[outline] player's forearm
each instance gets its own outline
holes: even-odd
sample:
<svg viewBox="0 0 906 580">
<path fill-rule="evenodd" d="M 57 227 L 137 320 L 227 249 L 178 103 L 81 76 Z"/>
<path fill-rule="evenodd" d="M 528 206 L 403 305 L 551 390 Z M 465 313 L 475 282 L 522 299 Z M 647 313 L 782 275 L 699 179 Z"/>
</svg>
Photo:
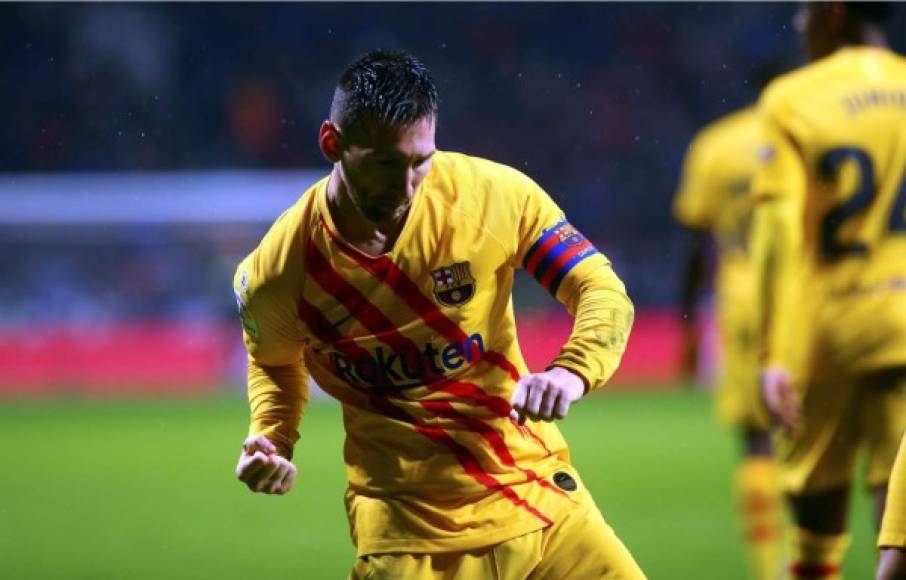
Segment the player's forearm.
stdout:
<svg viewBox="0 0 906 580">
<path fill-rule="evenodd" d="M 881 549 L 878 567 L 877 571 L 876 580 L 902 580 L 906 575 L 906 548 L 892 547 Z"/>
<path fill-rule="evenodd" d="M 565 281 L 561 296 L 565 296 L 564 304 L 575 319 L 572 333 L 558 356 L 552 361 L 551 366 L 559 366 L 574 372 L 584 379 L 589 390 L 602 386 L 612 375 L 618 366 L 625 349 L 633 319 L 634 309 L 623 284 L 608 264 L 594 268 L 580 279 Z"/>
<path fill-rule="evenodd" d="M 298 426 L 309 398 L 308 376 L 301 364 L 278 366 L 263 366 L 250 358 L 248 365 L 248 394 L 251 413 L 250 434 L 263 434 L 277 446 L 280 455 L 291 459 L 294 444 L 299 439 Z"/>
</svg>

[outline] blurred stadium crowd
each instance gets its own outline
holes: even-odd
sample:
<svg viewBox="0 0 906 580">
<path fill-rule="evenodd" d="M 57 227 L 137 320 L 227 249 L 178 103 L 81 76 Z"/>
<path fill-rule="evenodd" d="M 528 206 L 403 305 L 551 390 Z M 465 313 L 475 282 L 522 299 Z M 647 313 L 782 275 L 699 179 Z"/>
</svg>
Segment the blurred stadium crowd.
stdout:
<svg viewBox="0 0 906 580">
<path fill-rule="evenodd" d="M 665 305 L 674 299 L 675 230 L 668 209 L 685 143 L 699 125 L 755 97 L 751 74 L 764 62 L 795 48 L 794 35 L 787 31 L 792 9 L 787 5 L 537 4 L 192 4 L 38 4 L 5 4 L 0 9 L 6 76 L 14 90 L 0 91 L 0 106 L 8 119 L 0 133 L 0 170 L 5 172 L 132 171 L 326 167 L 314 140 L 340 69 L 358 54 L 376 46 L 405 48 L 421 56 L 436 75 L 442 94 L 439 146 L 491 158 L 523 169 L 555 195 L 576 224 L 611 255 L 639 305 Z M 189 312 L 219 315 L 230 307 L 229 287 L 212 245 L 176 245 L 170 228 L 149 228 L 113 243 L 94 243 L 87 252 L 77 244 L 60 249 L 55 243 L 27 243 L 4 236 L 2 252 L 12 260 L 0 303 L 0 319 L 179 315 Z M 125 284 L 139 287 L 141 292 L 112 292 Z M 195 293 L 199 288 L 211 292 L 201 300 Z"/>
<path fill-rule="evenodd" d="M 421 57 L 435 75 L 442 96 L 438 146 L 490 158 L 523 169 L 555 197 L 576 225 L 610 256 L 639 308 L 668 307 L 676 302 L 682 235 L 668 211 L 684 151 L 691 135 L 705 123 L 756 98 L 758 71 L 782 58 L 791 63 L 800 53 L 791 25 L 792 4 L 397 3 L 337 4 L 155 3 L 0 4 L 0 31 L 7 88 L 0 95 L 5 122 L 0 130 L 0 202 L 8 209 L 17 203 L 17 175 L 63 173 L 302 169 L 328 171 L 316 143 L 316 130 L 327 111 L 337 72 L 358 55 L 375 47 L 403 48 Z M 234 320 L 229 278 L 236 261 L 253 246 L 273 217 L 240 225 L 147 224 L 123 228 L 111 223 L 75 226 L 11 223 L 0 209 L 0 247 L 7 276 L 0 288 L 0 320 L 4 324 L 52 324 L 171 318 Z M 533 286 L 522 294 L 528 302 L 545 299 Z"/>
</svg>

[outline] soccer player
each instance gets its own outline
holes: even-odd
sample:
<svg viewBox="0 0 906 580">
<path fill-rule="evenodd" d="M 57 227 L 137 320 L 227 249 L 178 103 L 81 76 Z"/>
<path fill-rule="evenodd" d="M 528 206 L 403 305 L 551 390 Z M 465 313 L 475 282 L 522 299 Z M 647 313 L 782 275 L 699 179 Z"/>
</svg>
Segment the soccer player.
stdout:
<svg viewBox="0 0 906 580">
<path fill-rule="evenodd" d="M 890 478 L 886 507 L 878 540 L 878 547 L 882 550 L 878 567 L 877 580 L 901 580 L 906 579 L 906 435 L 904 433 Z"/>
<path fill-rule="evenodd" d="M 290 461 L 307 395 L 307 375 L 343 404 L 348 485 L 346 505 L 357 556 L 350 578 L 643 578 L 638 565 L 604 520 L 570 460 L 567 447 L 555 423 L 586 393 L 603 385 L 617 367 L 630 330 L 633 307 L 609 262 L 573 227 L 543 189 L 514 169 L 482 159 L 434 149 L 438 94 L 427 70 L 417 59 L 403 53 L 376 50 L 355 61 L 341 76 L 318 142 L 334 169 L 279 218 L 258 247 L 238 267 L 234 283 L 249 354 L 248 377 L 252 425 L 235 471 L 252 491 L 281 494 L 291 489 L 297 472 Z M 521 266 L 575 315 L 574 332 L 545 372 L 529 374 L 517 344 L 511 295 L 514 271 Z"/>
<path fill-rule="evenodd" d="M 857 451 L 864 446 L 868 454 L 866 480 L 875 497 L 878 517 L 883 510 L 886 485 L 906 419 L 906 121 L 906 60 L 887 49 L 883 25 L 892 8 L 884 3 L 843 3 L 805 4 L 796 19 L 813 63 L 774 81 L 763 93 L 759 105 L 770 145 L 765 149 L 753 189 L 757 199 L 753 229 L 753 247 L 762 331 L 762 388 L 766 403 L 783 427 L 776 450 L 781 466 L 781 483 L 788 495 L 795 522 L 791 571 L 796 578 L 839 578 L 840 563 L 848 543 L 846 516 Z"/>
<path fill-rule="evenodd" d="M 743 451 L 735 476 L 737 504 L 744 530 L 744 538 L 752 579 L 776 580 L 779 568 L 782 504 L 771 447 L 768 416 L 760 398 L 754 312 L 754 284 L 748 252 L 748 239 L 752 205 L 749 185 L 758 166 L 758 152 L 766 143 L 755 107 L 747 107 L 709 124 L 695 136 L 687 152 L 680 185 L 672 207 L 677 220 L 693 232 L 693 247 L 684 274 L 682 311 L 684 371 L 693 371 L 698 339 L 696 305 L 705 286 L 705 259 L 712 240 L 716 243 L 718 263 L 715 278 L 716 301 L 721 360 L 716 396 L 716 408 L 719 419 L 739 432 Z"/>
</svg>

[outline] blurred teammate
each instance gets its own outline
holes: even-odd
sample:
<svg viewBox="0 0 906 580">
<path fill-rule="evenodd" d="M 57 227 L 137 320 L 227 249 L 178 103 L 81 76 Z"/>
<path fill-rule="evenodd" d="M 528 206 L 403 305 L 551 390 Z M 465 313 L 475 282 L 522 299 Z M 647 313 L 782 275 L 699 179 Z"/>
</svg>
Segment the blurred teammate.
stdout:
<svg viewBox="0 0 906 580">
<path fill-rule="evenodd" d="M 886 507 L 877 544 L 881 551 L 877 580 L 901 580 L 906 579 L 906 435 L 904 433 L 890 479 Z"/>
<path fill-rule="evenodd" d="M 759 105 L 769 140 L 753 190 L 758 200 L 755 212 L 753 254 L 758 274 L 763 333 L 762 387 L 766 402 L 786 430 L 778 440 L 777 456 L 782 462 L 782 484 L 788 495 L 797 527 L 793 536 L 792 575 L 804 578 L 836 578 L 848 541 L 846 516 L 857 451 L 864 446 L 868 454 L 866 481 L 875 496 L 878 516 L 882 513 L 886 485 L 901 435 L 906 427 L 906 130 L 906 60 L 887 50 L 883 25 L 891 6 L 875 3 L 805 4 L 796 19 L 813 63 L 776 80 L 764 91 Z"/>
<path fill-rule="evenodd" d="M 343 404 L 348 485 L 346 504 L 357 557 L 351 578 L 643 578 L 637 564 L 604 520 L 570 462 L 568 449 L 553 420 L 565 417 L 572 403 L 607 381 L 619 363 L 631 324 L 633 307 L 607 259 L 567 222 L 561 211 L 538 185 L 514 169 L 465 155 L 435 150 L 436 90 L 427 69 L 415 59 L 402 53 L 375 51 L 354 62 L 341 76 L 328 119 L 320 128 L 320 147 L 334 169 L 279 218 L 260 244 L 238 267 L 235 282 L 247 348 L 251 427 L 236 472 L 252 491 L 286 493 L 296 474 L 290 460 L 307 393 L 307 374 Z M 545 373 L 528 374 L 516 340 L 511 294 L 515 268 L 525 268 L 576 317 L 573 333 Z"/>
<path fill-rule="evenodd" d="M 758 153 L 766 144 L 755 107 L 747 107 L 724 117 L 702 129 L 695 137 L 687 152 L 680 186 L 674 201 L 674 213 L 678 221 L 693 231 L 694 237 L 691 258 L 684 273 L 683 294 L 683 371 L 694 373 L 698 339 L 696 305 L 704 288 L 706 254 L 711 238 L 716 242 L 718 262 L 715 279 L 717 314 L 720 337 L 720 363 L 716 405 L 719 418 L 739 431 L 744 453 L 735 473 L 737 505 L 742 520 L 751 576 L 758 579 L 776 579 L 779 569 L 782 505 L 771 447 L 769 419 L 759 394 L 757 345 L 755 337 L 754 284 L 748 252 L 748 236 L 753 202 L 750 193 L 751 180 L 758 167 Z"/>
</svg>

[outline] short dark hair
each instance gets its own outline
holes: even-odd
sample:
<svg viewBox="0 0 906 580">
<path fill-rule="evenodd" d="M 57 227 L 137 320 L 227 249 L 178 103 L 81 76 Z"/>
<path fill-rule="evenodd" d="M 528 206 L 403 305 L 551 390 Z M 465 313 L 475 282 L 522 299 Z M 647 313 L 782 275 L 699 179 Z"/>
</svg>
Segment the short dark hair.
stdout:
<svg viewBox="0 0 906 580">
<path fill-rule="evenodd" d="M 849 13 L 855 15 L 863 21 L 879 25 L 884 25 L 891 19 L 895 11 L 895 5 L 891 2 L 880 2 L 868 1 L 864 2 L 858 1 L 844 1 L 843 3 Z"/>
<path fill-rule="evenodd" d="M 330 113 L 330 119 L 343 130 L 353 130 L 368 122 L 377 122 L 390 126 L 407 126 L 423 118 L 437 114 L 438 98 L 436 87 L 430 73 L 423 63 L 413 56 L 400 51 L 384 50 L 374 50 L 362 56 L 348 66 L 341 76 L 333 96 Z"/>
</svg>

